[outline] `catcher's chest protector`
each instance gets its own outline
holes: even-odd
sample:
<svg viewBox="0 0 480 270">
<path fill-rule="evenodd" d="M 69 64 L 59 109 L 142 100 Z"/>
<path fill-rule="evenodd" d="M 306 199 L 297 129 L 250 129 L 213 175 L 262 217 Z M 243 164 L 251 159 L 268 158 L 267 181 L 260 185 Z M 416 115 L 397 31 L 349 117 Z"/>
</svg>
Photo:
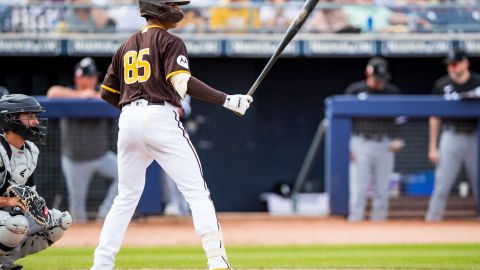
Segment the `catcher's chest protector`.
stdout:
<svg viewBox="0 0 480 270">
<path fill-rule="evenodd" d="M 20 185 L 25 185 L 27 181 L 32 174 L 36 168 L 38 159 L 39 151 L 37 147 L 33 143 L 29 141 L 25 141 L 25 147 L 22 149 L 16 149 L 15 147 L 11 147 L 3 136 L 0 136 L 0 158 L 1 156 L 0 165 L 0 186 L 3 186 L 8 179 L 6 179 L 7 174 L 10 174 L 11 180 Z"/>
</svg>

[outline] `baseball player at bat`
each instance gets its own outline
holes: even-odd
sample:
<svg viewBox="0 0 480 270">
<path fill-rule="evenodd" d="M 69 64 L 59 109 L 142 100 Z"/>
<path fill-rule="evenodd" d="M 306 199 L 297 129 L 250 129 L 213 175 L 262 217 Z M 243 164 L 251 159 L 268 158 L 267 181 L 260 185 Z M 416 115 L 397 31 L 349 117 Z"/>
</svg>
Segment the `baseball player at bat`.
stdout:
<svg viewBox="0 0 480 270">
<path fill-rule="evenodd" d="M 45 143 L 46 133 L 46 119 L 39 118 L 38 114 L 44 111 L 40 104 L 32 97 L 19 94 L 4 95 L 0 100 L 0 125 L 5 134 L 0 136 L 0 269 L 22 269 L 21 265 L 13 263 L 18 259 L 45 249 L 61 238 L 66 230 L 70 227 L 72 220 L 69 213 L 47 208 L 44 201 L 35 190 L 35 182 L 33 176 L 38 160 L 39 150 L 34 143 Z"/>
<path fill-rule="evenodd" d="M 179 118 L 178 111 L 181 99 L 187 94 L 194 98 L 222 106 L 240 115 L 244 115 L 253 100 L 249 95 L 228 95 L 205 84 L 191 74 L 186 46 L 180 38 L 167 32 L 174 27 L 184 18 L 180 6 L 190 4 L 188 0 L 139 0 L 140 14 L 147 19 L 147 25 L 142 29 L 131 36 L 115 53 L 102 85 L 102 98 L 114 106 L 122 109 L 119 121 L 118 150 L 119 185 L 118 194 L 105 220 L 98 244 L 94 254 L 94 264 L 91 269 L 98 270 L 113 269 L 115 256 L 119 250 L 129 223 L 140 199 L 145 185 L 145 171 L 152 161 L 156 160 L 166 172 L 173 179 L 187 201 L 190 207 L 196 232 L 201 238 L 210 269 L 231 269 L 227 258 L 221 230 L 203 173 L 199 158 Z"/>
</svg>

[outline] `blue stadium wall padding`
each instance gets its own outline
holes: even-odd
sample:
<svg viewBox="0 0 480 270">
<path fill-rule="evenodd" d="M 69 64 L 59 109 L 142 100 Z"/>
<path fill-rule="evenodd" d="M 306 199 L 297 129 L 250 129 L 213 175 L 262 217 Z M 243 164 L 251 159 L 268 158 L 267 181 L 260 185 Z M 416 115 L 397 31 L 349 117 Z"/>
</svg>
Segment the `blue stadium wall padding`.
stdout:
<svg viewBox="0 0 480 270">
<path fill-rule="evenodd" d="M 45 109 L 45 111 L 42 116 L 54 119 L 63 118 L 118 118 L 121 111 L 104 101 L 99 99 L 77 99 L 49 98 L 45 96 L 34 96 Z"/>
</svg>

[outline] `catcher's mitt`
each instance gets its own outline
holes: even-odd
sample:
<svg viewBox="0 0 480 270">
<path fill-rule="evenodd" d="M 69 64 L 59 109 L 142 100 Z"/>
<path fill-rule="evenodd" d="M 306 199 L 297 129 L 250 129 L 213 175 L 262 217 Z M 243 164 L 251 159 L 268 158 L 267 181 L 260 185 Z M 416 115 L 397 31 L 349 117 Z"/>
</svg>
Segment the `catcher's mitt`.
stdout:
<svg viewBox="0 0 480 270">
<path fill-rule="evenodd" d="M 40 225 L 44 225 L 48 224 L 49 220 L 49 214 L 47 206 L 45 201 L 35 190 L 28 186 L 22 185 L 12 185 L 6 189 L 10 196 L 16 196 L 21 200 L 36 223 Z"/>
</svg>

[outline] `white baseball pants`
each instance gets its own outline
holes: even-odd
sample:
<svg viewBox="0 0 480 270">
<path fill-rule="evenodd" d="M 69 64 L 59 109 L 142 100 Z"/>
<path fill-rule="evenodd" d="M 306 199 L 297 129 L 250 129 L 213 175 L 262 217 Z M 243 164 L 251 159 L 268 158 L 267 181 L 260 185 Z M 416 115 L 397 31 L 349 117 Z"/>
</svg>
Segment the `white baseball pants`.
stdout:
<svg viewBox="0 0 480 270">
<path fill-rule="evenodd" d="M 136 208 L 144 188 L 146 170 L 153 160 L 157 161 L 160 165 L 173 179 L 189 204 L 192 214 L 196 233 L 200 236 L 213 232 L 219 232 L 219 227 L 213 203 L 210 198 L 210 194 L 202 175 L 202 170 L 200 161 L 186 132 L 178 117 L 177 108 L 167 102 L 163 105 L 150 105 L 144 100 L 138 100 L 124 107 L 119 120 L 118 155 L 119 181 L 118 194 L 105 220 L 100 237 L 99 244 L 95 251 L 93 270 L 113 269 L 115 256 L 119 250 L 129 223 Z M 208 259 L 209 268 L 230 268 L 225 257 L 214 257 Z M 212 244 L 223 247 L 221 241 L 215 243 L 209 243 L 210 247 L 204 245 L 204 249 L 212 248 Z"/>
</svg>

